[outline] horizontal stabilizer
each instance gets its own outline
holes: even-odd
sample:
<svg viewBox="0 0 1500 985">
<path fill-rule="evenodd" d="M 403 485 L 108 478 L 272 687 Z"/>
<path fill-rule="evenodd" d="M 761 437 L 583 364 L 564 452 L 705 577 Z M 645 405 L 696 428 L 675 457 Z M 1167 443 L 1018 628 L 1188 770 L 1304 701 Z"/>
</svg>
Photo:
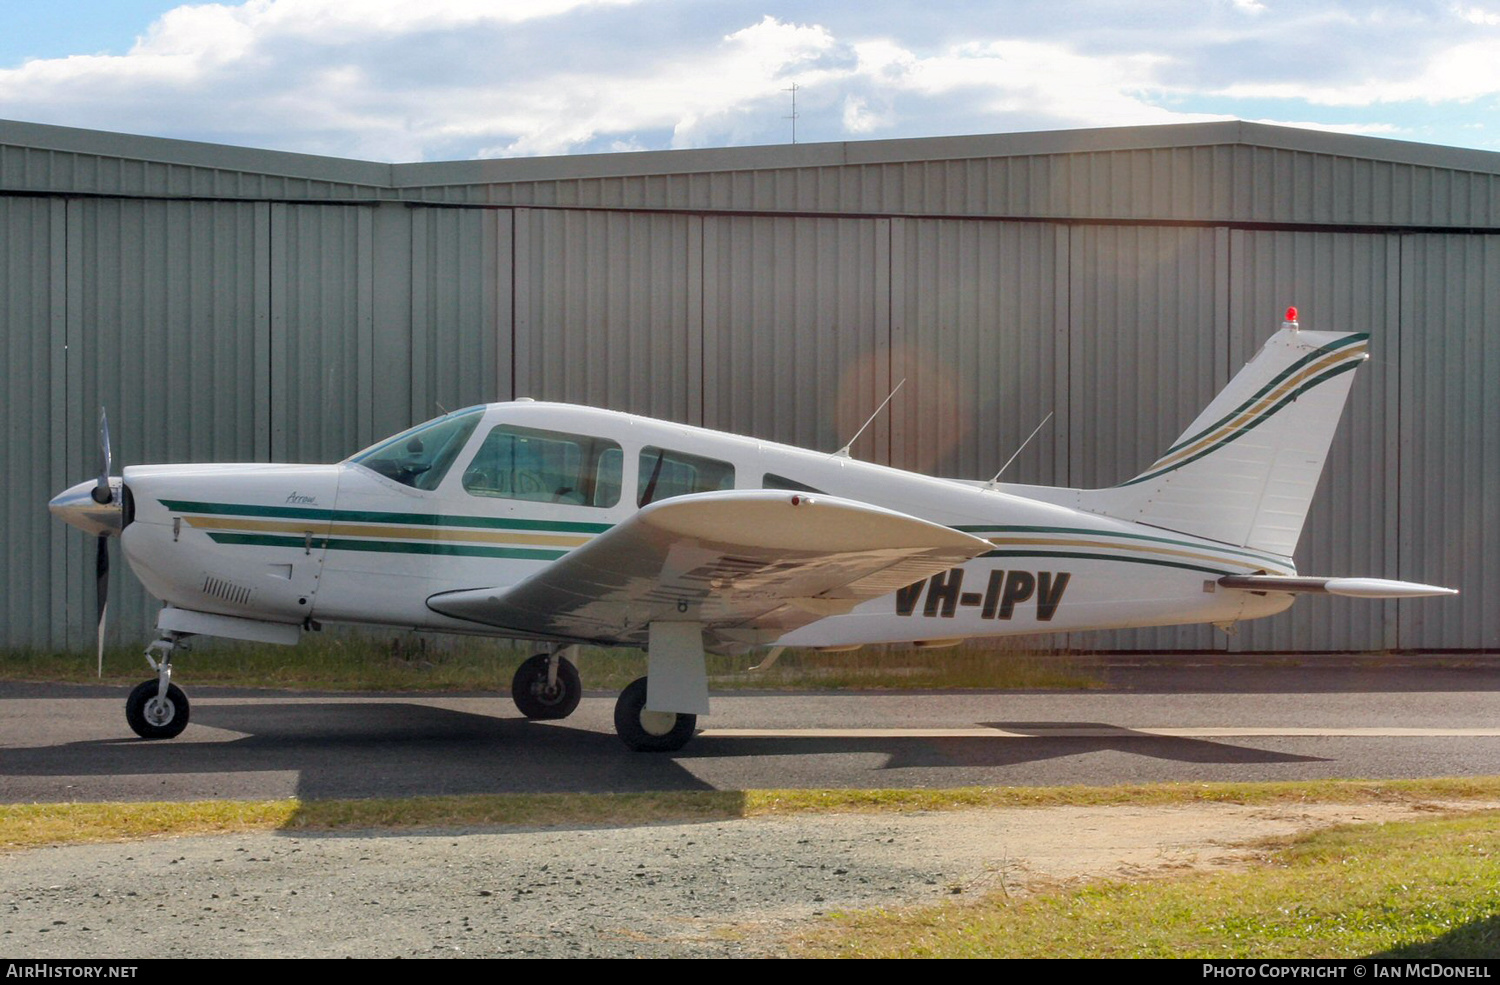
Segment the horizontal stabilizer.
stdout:
<svg viewBox="0 0 1500 985">
<path fill-rule="evenodd" d="M 1374 578 L 1334 578 L 1243 575 L 1222 577 L 1217 581 L 1221 587 L 1251 591 L 1295 594 L 1308 593 L 1327 594 L 1359 598 L 1409 598 L 1459 594 L 1456 589 L 1411 582 Z"/>
<path fill-rule="evenodd" d="M 909 515 L 827 495 L 757 490 L 732 490 L 677 497 L 653 504 L 514 586 L 441 593 L 428 599 L 428 607 L 439 613 L 520 633 L 644 646 L 652 621 L 701 623 L 711 641 L 759 643 L 827 616 L 841 613 L 994 549 L 987 540 Z"/>
</svg>

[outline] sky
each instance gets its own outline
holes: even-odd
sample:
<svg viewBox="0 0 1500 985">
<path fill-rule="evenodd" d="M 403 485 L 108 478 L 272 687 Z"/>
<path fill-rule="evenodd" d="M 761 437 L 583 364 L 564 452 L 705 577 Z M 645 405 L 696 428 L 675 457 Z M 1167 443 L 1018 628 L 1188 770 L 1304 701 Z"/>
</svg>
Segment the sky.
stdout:
<svg viewBox="0 0 1500 985">
<path fill-rule="evenodd" d="M 1500 0 L 1373 2 L 1250 0 L 859 0 L 790 2 L 723 0 L 249 0 L 241 3 L 181 4 L 157 0 L 0 0 L 0 118 L 387 162 L 401 162 L 956 135 L 1235 119 L 1500 151 Z"/>
</svg>

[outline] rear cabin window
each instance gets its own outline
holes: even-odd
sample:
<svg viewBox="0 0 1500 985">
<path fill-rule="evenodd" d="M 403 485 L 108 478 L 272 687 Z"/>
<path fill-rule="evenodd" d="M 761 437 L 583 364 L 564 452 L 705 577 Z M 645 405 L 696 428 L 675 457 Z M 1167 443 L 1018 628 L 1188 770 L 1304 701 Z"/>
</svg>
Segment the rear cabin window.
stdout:
<svg viewBox="0 0 1500 985">
<path fill-rule="evenodd" d="M 771 473 L 766 473 L 763 477 L 762 488 L 772 490 L 797 491 L 813 493 L 822 493 L 822 490 L 786 477 Z"/>
<path fill-rule="evenodd" d="M 463 486 L 470 494 L 478 496 L 603 508 L 617 505 L 621 496 L 623 453 L 619 445 L 609 439 L 502 425 L 492 428 L 463 475 Z"/>
<path fill-rule="evenodd" d="M 734 466 L 727 462 L 647 445 L 641 452 L 638 485 L 638 506 L 644 506 L 650 503 L 677 496 L 734 488 L 735 474 Z"/>
</svg>

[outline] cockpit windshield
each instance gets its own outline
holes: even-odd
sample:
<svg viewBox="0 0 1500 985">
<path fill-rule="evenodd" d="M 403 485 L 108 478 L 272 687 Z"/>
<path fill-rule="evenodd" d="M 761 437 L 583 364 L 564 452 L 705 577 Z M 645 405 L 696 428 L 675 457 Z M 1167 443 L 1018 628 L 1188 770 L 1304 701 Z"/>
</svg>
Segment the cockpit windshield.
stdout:
<svg viewBox="0 0 1500 985">
<path fill-rule="evenodd" d="M 375 445 L 351 457 L 347 461 L 359 464 L 388 478 L 420 490 L 433 490 L 440 484 L 482 417 L 485 407 L 479 406 L 455 412 L 419 425 Z"/>
</svg>

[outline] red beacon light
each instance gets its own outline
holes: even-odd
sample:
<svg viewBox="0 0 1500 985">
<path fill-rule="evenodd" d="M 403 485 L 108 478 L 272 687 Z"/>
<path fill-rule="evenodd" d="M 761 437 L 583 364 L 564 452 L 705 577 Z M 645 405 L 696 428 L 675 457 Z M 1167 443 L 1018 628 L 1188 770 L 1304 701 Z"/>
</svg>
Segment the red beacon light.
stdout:
<svg viewBox="0 0 1500 985">
<path fill-rule="evenodd" d="M 1298 312 L 1296 306 L 1291 306 L 1286 309 L 1284 327 L 1298 329 Z"/>
</svg>

